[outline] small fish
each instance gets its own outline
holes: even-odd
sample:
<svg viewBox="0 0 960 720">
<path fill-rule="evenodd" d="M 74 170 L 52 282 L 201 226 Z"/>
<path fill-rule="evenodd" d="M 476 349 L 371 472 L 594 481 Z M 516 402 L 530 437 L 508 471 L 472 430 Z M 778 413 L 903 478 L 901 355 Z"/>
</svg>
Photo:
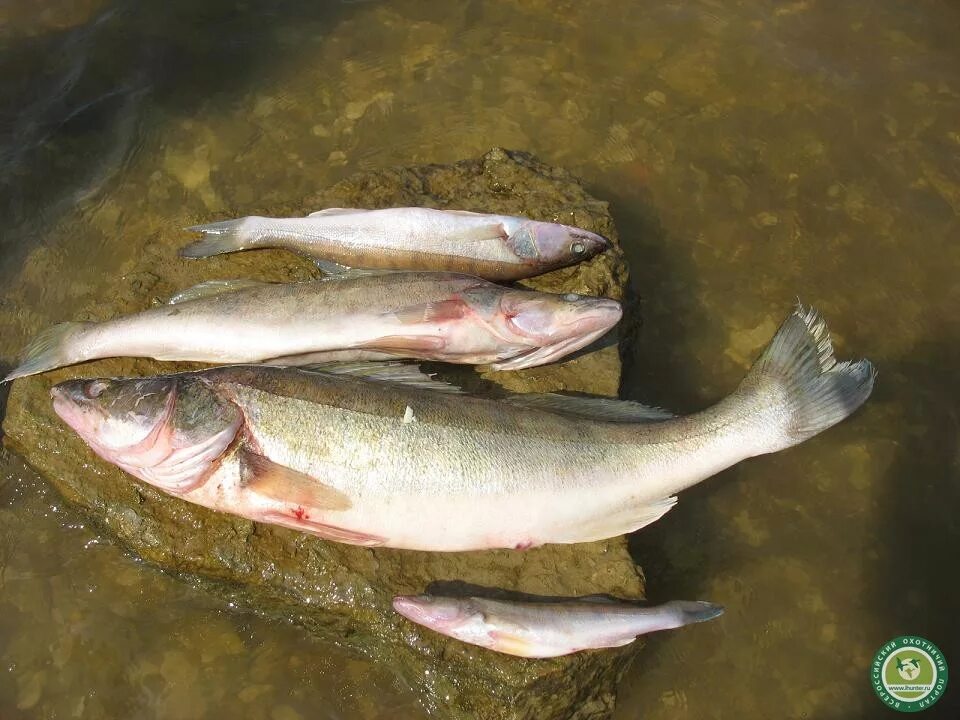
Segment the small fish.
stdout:
<svg viewBox="0 0 960 720">
<path fill-rule="evenodd" d="M 593 541 L 632 532 L 659 519 L 676 504 L 675 494 L 743 460 L 794 446 L 850 416 L 871 394 L 875 374 L 869 361 L 836 362 L 824 320 L 813 310 L 799 308 L 786 320 L 734 393 L 704 411 L 681 417 L 627 401 L 548 394 L 509 395 L 497 400 L 466 395 L 407 366 L 342 369 L 336 366 L 322 373 L 263 365 L 222 367 L 152 378 L 71 380 L 51 389 L 55 412 L 102 457 L 143 480 L 185 500 L 258 521 L 282 525 L 342 542 L 434 551 L 459 551 Z"/>
<path fill-rule="evenodd" d="M 21 364 L 4 379 L 9 380 L 76 363 L 111 356 L 151 357 L 156 359 L 218 363 L 267 363 L 283 365 L 301 365 L 341 360 L 409 358 L 472 364 L 492 363 L 493 369 L 518 369 L 552 362 L 591 343 L 614 326 L 623 314 L 619 303 L 611 299 L 506 288 L 469 276 L 447 273 L 384 273 L 347 279 L 281 284 L 243 280 L 206 282 L 177 294 L 169 304 L 103 322 L 60 323 L 40 334 L 26 350 Z"/>
<path fill-rule="evenodd" d="M 586 260 L 608 249 L 610 244 L 606 238 L 588 231 L 560 224 L 535 221 L 520 217 L 414 207 L 371 210 L 335 208 L 318 211 L 304 218 L 273 218 L 254 216 L 194 226 L 186 229 L 203 233 L 204 238 L 181 249 L 182 258 L 199 258 L 253 248 L 284 248 L 319 260 L 323 269 L 336 272 L 339 266 L 374 269 L 446 271 L 465 273 L 496 281 L 509 281 L 530 277 Z"/>
<path fill-rule="evenodd" d="M 394 597 L 393 608 L 407 619 L 444 635 L 505 654 L 529 658 L 545 658 L 565 655 L 588 649 L 620 647 L 631 643 L 640 635 L 706 621 L 717 617 L 725 611 L 722 606 L 702 601 L 671 601 L 655 607 L 640 607 L 634 604 L 602 599 L 580 599 L 544 602 L 516 602 L 477 597 L 450 597 L 422 595 Z"/>
</svg>

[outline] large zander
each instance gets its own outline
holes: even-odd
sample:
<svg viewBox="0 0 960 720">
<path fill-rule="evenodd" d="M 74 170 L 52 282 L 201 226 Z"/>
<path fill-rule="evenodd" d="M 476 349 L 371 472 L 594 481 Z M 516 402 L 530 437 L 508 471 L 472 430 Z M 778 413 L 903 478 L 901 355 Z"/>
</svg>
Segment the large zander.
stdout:
<svg viewBox="0 0 960 720">
<path fill-rule="evenodd" d="M 535 394 L 492 401 L 418 386 L 432 383 L 426 376 L 380 381 L 272 367 L 229 367 L 155 378 L 74 380 L 52 388 L 55 410 L 99 455 L 163 490 L 201 505 L 351 543 L 437 551 L 455 551 L 591 541 L 630 532 L 657 520 L 676 503 L 674 494 L 746 458 L 791 447 L 844 419 L 868 399 L 875 374 L 869 361 L 835 362 L 826 326 L 814 311 L 800 308 L 788 318 L 735 392 L 706 411 L 679 418 L 631 403 Z"/>
</svg>

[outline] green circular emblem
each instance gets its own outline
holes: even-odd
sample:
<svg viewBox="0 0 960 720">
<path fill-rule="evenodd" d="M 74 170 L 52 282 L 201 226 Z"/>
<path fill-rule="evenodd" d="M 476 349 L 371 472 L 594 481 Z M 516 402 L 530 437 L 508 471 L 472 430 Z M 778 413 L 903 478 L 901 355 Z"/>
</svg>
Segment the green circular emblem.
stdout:
<svg viewBox="0 0 960 720">
<path fill-rule="evenodd" d="M 871 683 L 878 697 L 890 708 L 902 712 L 916 712 L 927 709 L 937 702 L 944 693 L 948 678 L 948 670 L 946 660 L 937 646 L 924 638 L 917 636 L 902 636 L 891 640 L 877 651 L 870 668 Z"/>
</svg>

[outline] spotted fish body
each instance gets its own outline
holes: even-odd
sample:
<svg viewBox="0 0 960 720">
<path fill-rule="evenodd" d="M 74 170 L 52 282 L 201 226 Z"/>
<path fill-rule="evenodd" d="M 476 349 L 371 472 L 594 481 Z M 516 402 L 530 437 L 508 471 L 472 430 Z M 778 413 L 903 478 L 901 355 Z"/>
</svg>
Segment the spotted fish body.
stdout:
<svg viewBox="0 0 960 720">
<path fill-rule="evenodd" d="M 280 247 L 327 262 L 358 268 L 445 271 L 460 272 L 498 281 L 516 280 L 533 276 L 588 259 L 609 248 L 609 241 L 597 234 L 575 227 L 512 216 L 451 210 L 411 207 L 372 210 L 333 208 L 316 212 L 305 218 L 274 218 L 253 216 L 195 226 L 188 229 L 204 233 L 204 238 L 183 248 L 180 254 L 189 259 L 242 250 L 270 247 Z"/>
<path fill-rule="evenodd" d="M 453 393 L 420 377 L 361 378 L 272 367 L 231 367 L 149 379 L 70 381 L 52 389 L 56 412 L 104 458 L 188 501 L 253 519 L 288 526 L 340 541 L 422 550 L 455 551 L 591 541 L 630 532 L 659 519 L 675 502 L 674 494 L 748 457 L 788 448 L 845 418 L 868 398 L 874 374 L 869 362 L 836 363 L 824 324 L 813 311 L 799 310 L 788 319 L 737 390 L 714 407 L 687 417 L 673 417 L 628 403 L 538 395 L 491 400 Z M 194 412 L 192 436 L 203 461 L 195 461 L 176 427 L 170 429 L 184 385 L 210 418 L 206 432 L 198 431 L 203 413 Z M 218 459 L 208 461 L 214 437 L 221 444 L 235 421 L 230 405 L 242 417 L 231 444 Z M 189 479 L 182 470 L 192 462 L 197 472 Z"/>
</svg>

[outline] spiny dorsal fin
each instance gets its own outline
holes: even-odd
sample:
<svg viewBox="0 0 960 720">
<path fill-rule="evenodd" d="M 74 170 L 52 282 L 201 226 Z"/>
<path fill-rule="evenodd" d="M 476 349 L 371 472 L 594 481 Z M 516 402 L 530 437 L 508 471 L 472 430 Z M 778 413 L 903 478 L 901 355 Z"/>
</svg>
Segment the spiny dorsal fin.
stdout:
<svg viewBox="0 0 960 720">
<path fill-rule="evenodd" d="M 352 504 L 348 496 L 336 489 L 325 484 L 316 478 L 293 469 L 276 463 L 265 457 L 248 449 L 241 449 L 238 453 L 240 464 L 241 479 L 245 487 L 263 496 L 279 501 L 311 508 L 331 510 L 347 510 Z"/>
<path fill-rule="evenodd" d="M 435 378 L 431 375 L 424 372 L 415 364 L 396 362 L 381 362 L 359 361 L 342 363 L 336 362 L 311 364 L 302 366 L 298 369 L 314 372 L 351 376 L 374 382 L 386 383 L 450 394 L 463 394 L 463 390 L 457 386 Z"/>
<path fill-rule="evenodd" d="M 215 296 L 234 291 L 273 284 L 266 282 L 247 279 L 229 279 L 227 280 L 215 280 L 205 281 L 177 293 L 168 300 L 168 304 L 176 304 L 193 300 Z"/>
<path fill-rule="evenodd" d="M 642 423 L 663 421 L 675 416 L 667 411 L 633 402 L 603 397 L 567 395 L 555 393 L 513 395 L 504 401 L 517 405 L 599 421 L 626 423 Z"/>
</svg>

